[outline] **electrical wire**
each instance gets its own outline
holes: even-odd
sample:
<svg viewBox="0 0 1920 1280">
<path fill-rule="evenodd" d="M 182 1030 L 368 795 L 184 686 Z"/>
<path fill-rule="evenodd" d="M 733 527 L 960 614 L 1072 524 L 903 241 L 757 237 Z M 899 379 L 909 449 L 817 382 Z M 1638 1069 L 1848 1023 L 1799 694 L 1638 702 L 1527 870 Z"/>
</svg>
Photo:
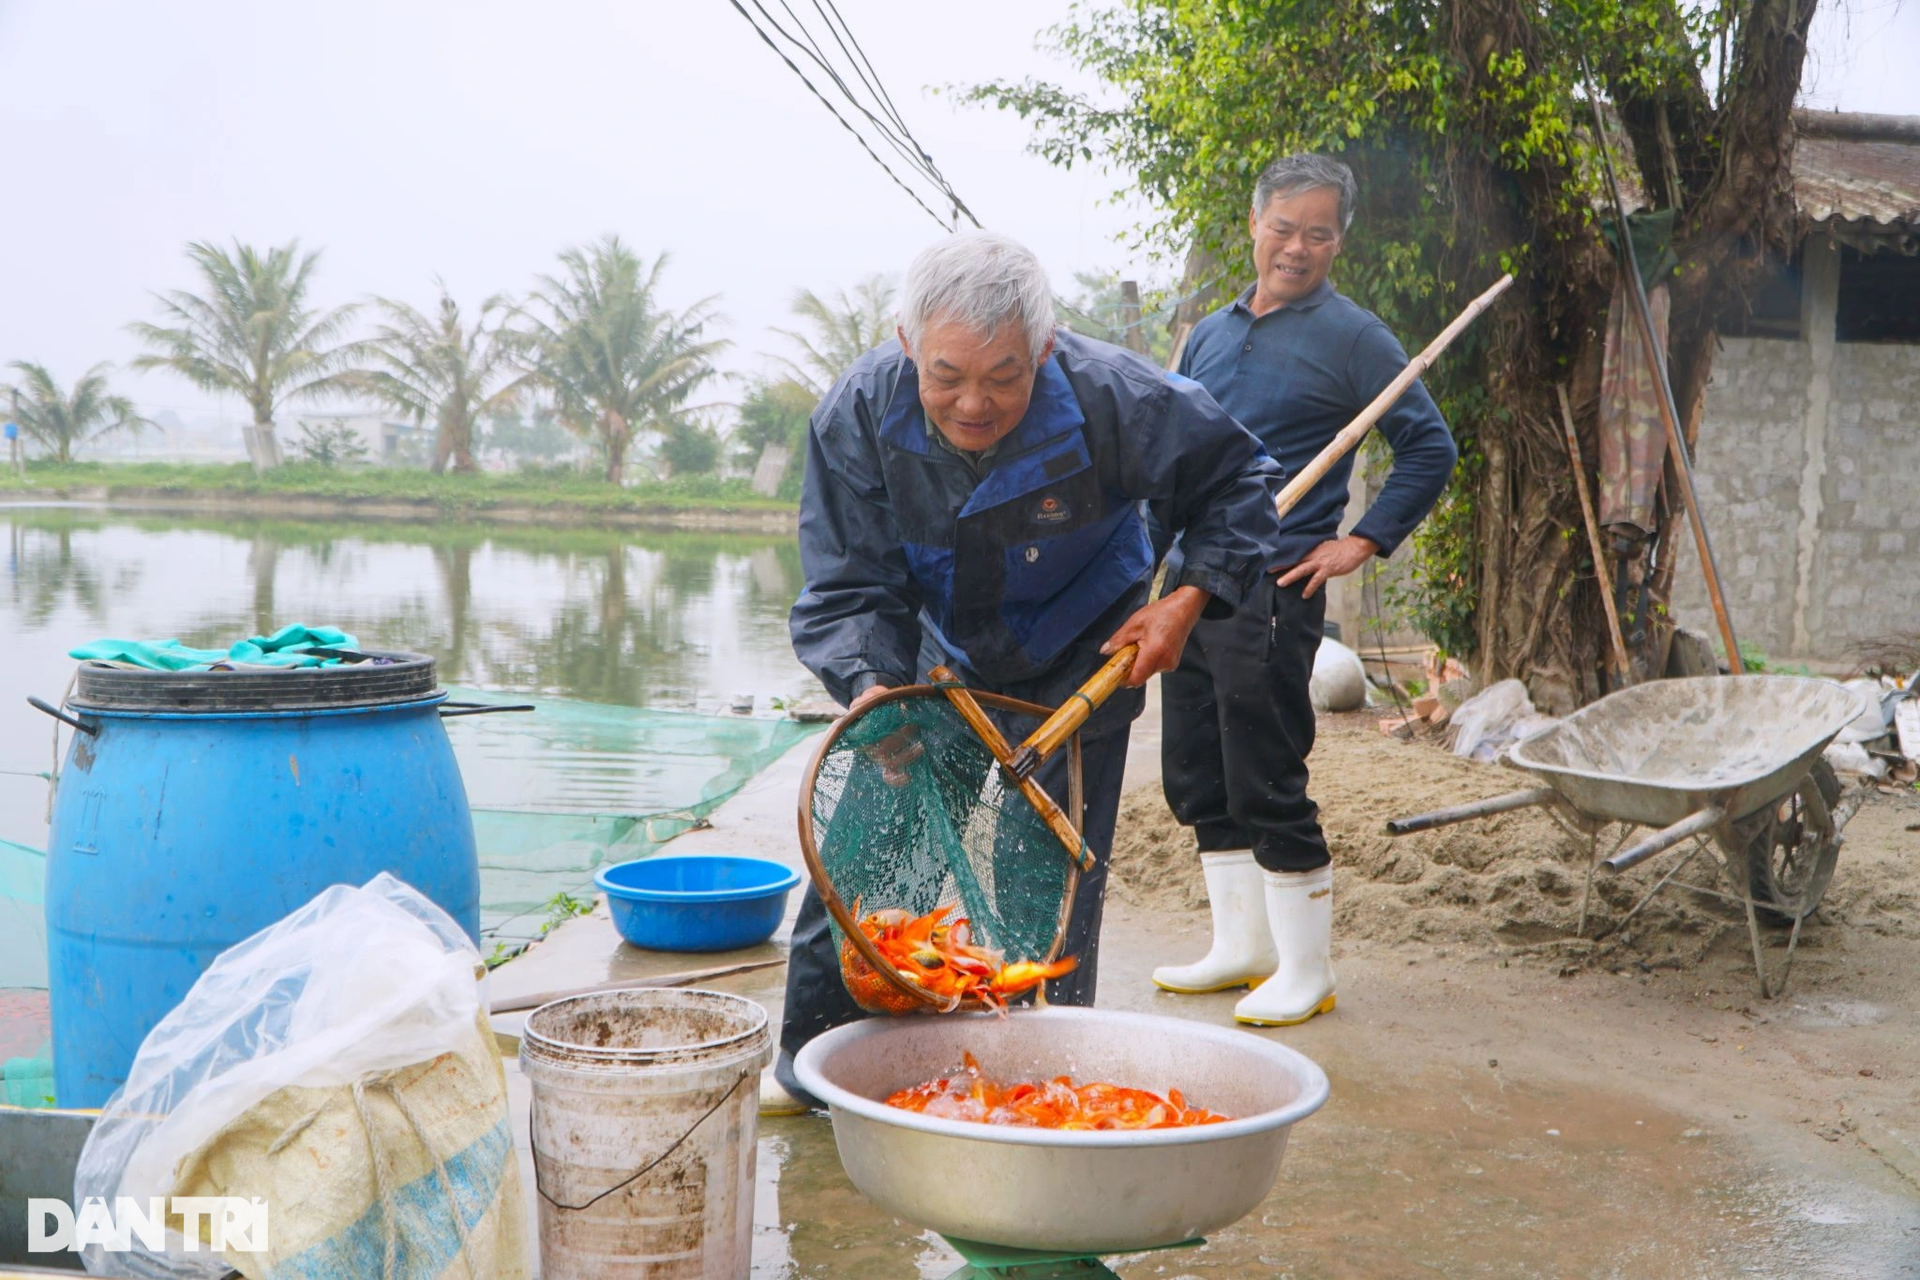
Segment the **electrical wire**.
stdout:
<svg viewBox="0 0 1920 1280">
<path fill-rule="evenodd" d="M 781 44 L 781 40 L 822 72 L 846 103 L 902 159 L 909 170 L 933 186 L 954 211 L 954 223 L 962 215 L 977 228 L 983 225 L 911 130 L 865 50 L 833 0 L 809 0 L 850 72 L 845 74 L 790 0 L 773 0 L 785 14 L 791 29 L 761 0 L 746 0 L 759 15 L 757 19 L 741 0 L 729 0 L 733 7 L 876 163 L 924 211 L 946 230 L 954 230 L 884 158 Z M 1056 308 L 1101 330 L 1114 339 L 1172 314 L 1207 291 L 1205 286 L 1123 324 L 1108 323 L 1054 295 Z"/>
<path fill-rule="evenodd" d="M 902 118 L 869 63 L 862 67 L 864 56 L 856 58 L 818 1 L 814 0 L 814 7 L 827 22 L 829 31 L 874 106 L 870 108 L 828 59 L 829 55 L 788 0 L 778 0 L 800 36 L 786 30 L 760 0 L 752 2 L 778 34 L 801 51 L 829 77 L 854 109 L 864 116 L 898 154 L 954 204 L 957 210 L 964 209 L 964 203 Z M 874 114 L 876 106 L 885 116 Z"/>
<path fill-rule="evenodd" d="M 860 78 L 923 162 L 924 170 L 952 202 L 958 213 L 964 214 L 976 228 L 982 225 L 912 132 L 847 21 L 833 0 L 813 0 L 814 7 L 822 16 L 844 53 L 850 43 L 853 51 L 847 55 Z"/>
<path fill-rule="evenodd" d="M 790 31 L 762 0 L 749 0 L 759 15 L 757 19 L 737 0 L 731 0 L 734 7 L 776 53 L 890 176 L 945 227 L 952 229 L 879 155 L 867 138 L 808 76 L 775 38 L 784 42 L 823 72 L 843 99 L 917 175 L 931 185 L 954 210 L 954 222 L 962 213 L 977 227 L 979 221 L 910 130 L 863 51 L 852 53 L 858 46 L 843 16 L 835 9 L 830 18 L 815 0 L 815 8 L 827 22 L 830 34 L 852 68 L 851 74 L 873 101 L 871 107 L 834 64 L 820 41 L 788 0 L 776 0 L 794 28 Z"/>
<path fill-rule="evenodd" d="M 729 0 L 733 7 L 754 29 L 756 33 L 794 73 L 847 131 L 852 134 L 873 161 L 931 218 L 944 229 L 950 229 L 947 224 L 873 149 L 865 137 L 839 111 L 833 104 L 813 83 L 800 68 L 759 25 L 739 0 Z"/>
</svg>

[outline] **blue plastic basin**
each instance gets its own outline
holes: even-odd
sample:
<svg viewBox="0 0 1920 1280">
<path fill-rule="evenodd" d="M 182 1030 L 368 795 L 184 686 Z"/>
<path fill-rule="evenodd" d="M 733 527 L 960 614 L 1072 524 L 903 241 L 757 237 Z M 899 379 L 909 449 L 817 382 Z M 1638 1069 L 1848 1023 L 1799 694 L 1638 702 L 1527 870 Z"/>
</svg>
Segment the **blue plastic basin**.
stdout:
<svg viewBox="0 0 1920 1280">
<path fill-rule="evenodd" d="M 662 855 L 607 866 L 595 875 L 596 886 L 607 895 L 612 918 L 623 939 L 636 946 L 661 951 L 702 952 L 733 950 L 764 942 L 776 931 L 785 912 L 787 895 L 800 881 L 799 873 L 777 862 L 749 857 L 702 855 L 666 856 Z"/>
</svg>

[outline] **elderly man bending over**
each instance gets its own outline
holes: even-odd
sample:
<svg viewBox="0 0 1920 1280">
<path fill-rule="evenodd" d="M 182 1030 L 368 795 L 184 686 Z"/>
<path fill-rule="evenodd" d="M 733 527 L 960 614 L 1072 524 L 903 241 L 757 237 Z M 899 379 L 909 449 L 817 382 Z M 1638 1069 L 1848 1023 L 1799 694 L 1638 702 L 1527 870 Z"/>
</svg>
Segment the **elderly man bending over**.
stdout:
<svg viewBox="0 0 1920 1280">
<path fill-rule="evenodd" d="M 1105 883 L 1130 723 L 1143 707 L 1142 683 L 1175 665 L 1197 619 L 1231 614 L 1273 560 L 1279 532 L 1272 499 L 1281 474 L 1259 443 L 1192 380 L 1170 376 L 1127 350 L 1055 328 L 1048 279 L 1034 255 L 1007 236 L 981 231 L 948 238 L 919 255 L 906 276 L 899 339 L 861 357 L 827 394 L 811 418 L 799 533 L 806 585 L 790 616 L 795 653 L 837 699 L 856 710 L 885 688 L 918 682 L 933 664 L 951 665 L 970 686 L 1053 707 L 1063 701 L 1121 645 L 1140 644 L 1129 687 L 1108 700 L 1083 729 L 1084 835 L 1099 861 L 1078 883 L 1066 946 L 1079 968 L 1047 988 L 1056 1003 L 1093 1004 Z M 815 1035 L 864 1015 L 845 991 L 823 904 L 810 888 L 801 906 L 790 958 L 777 1080 L 800 1102 L 791 1056 Z M 1185 561 L 1179 584 L 1149 604 L 1154 562 L 1143 505 L 1164 528 L 1181 532 Z M 1065 796 L 1063 752 L 1039 776 L 1051 795 Z M 770 1091 L 769 1110 L 788 1100 Z"/>
</svg>

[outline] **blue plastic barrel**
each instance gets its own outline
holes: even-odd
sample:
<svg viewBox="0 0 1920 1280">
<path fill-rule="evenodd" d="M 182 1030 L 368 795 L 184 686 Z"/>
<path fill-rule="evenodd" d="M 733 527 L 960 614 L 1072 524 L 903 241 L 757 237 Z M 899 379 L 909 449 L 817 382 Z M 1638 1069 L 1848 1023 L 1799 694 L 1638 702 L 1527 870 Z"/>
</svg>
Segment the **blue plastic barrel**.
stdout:
<svg viewBox="0 0 1920 1280">
<path fill-rule="evenodd" d="M 429 659 L 393 654 L 405 660 L 350 676 L 354 668 L 264 673 L 152 673 L 83 667 L 68 707 L 91 732 L 75 732 L 57 788 L 47 859 L 49 978 L 56 1095 L 62 1107 L 98 1107 L 124 1081 L 139 1044 L 221 951 L 274 923 L 334 884 L 358 885 L 387 870 L 423 892 L 478 939 L 479 875 L 468 799 L 438 708 L 443 700 Z"/>
</svg>

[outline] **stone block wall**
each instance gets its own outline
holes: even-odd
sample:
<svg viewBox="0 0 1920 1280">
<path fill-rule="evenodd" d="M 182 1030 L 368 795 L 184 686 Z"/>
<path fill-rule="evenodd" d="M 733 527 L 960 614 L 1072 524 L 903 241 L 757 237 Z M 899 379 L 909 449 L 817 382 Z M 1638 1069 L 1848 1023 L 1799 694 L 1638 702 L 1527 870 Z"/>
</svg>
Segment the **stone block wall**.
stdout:
<svg viewBox="0 0 1920 1280">
<path fill-rule="evenodd" d="M 1736 633 L 1774 658 L 1846 665 L 1858 641 L 1893 635 L 1920 636 L 1920 383 L 1920 345 L 1834 341 L 1835 275 L 1827 258 L 1838 254 L 1817 234 L 1808 241 L 1803 340 L 1724 338 L 1710 385 L 1695 466 L 1696 479 Z M 1676 580 L 1674 607 L 1682 621 L 1708 632 L 1714 625 L 1688 534 Z"/>
<path fill-rule="evenodd" d="M 1772 654 L 1784 654 L 1791 644 L 1796 576 L 1795 530 L 1804 457 L 1810 358 L 1805 343 L 1768 339 L 1729 338 L 1715 359 L 1694 467 L 1697 492 L 1723 578 L 1723 591 L 1738 635 Z M 1713 635 L 1715 626 L 1688 529 L 1678 531 L 1684 544 L 1676 579 L 1674 608 L 1682 623 Z"/>
</svg>

